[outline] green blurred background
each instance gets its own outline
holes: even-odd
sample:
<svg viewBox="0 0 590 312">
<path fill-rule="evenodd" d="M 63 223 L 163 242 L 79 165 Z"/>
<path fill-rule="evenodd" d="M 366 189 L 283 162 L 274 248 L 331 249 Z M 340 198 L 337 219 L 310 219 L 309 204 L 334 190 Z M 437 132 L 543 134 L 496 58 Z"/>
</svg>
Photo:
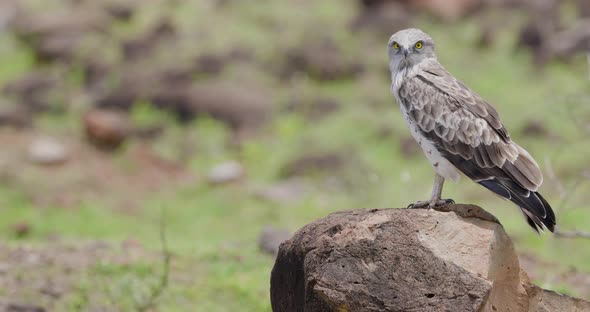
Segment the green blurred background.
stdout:
<svg viewBox="0 0 590 312">
<path fill-rule="evenodd" d="M 537 159 L 546 177 L 541 192 L 553 204 L 561 231 L 590 231 L 589 187 L 590 169 L 590 87 L 588 59 L 590 36 L 585 31 L 590 13 L 585 1 L 387 0 L 344 1 L 120 0 L 97 1 L 85 0 L 35 1 L 6 0 L 0 3 L 0 282 L 0 301 L 17 306 L 38 306 L 53 311 L 270 311 L 269 279 L 276 242 L 306 224 L 335 211 L 358 208 L 401 207 L 429 196 L 433 176 L 431 167 L 409 135 L 389 88 L 386 43 L 390 35 L 403 27 L 418 27 L 433 35 L 440 63 L 496 107 L 513 138 Z M 590 240 L 534 234 L 516 207 L 464 178 L 459 184 L 446 184 L 443 197 L 480 205 L 498 217 L 515 243 L 524 267 L 539 286 L 590 300 Z"/>
</svg>

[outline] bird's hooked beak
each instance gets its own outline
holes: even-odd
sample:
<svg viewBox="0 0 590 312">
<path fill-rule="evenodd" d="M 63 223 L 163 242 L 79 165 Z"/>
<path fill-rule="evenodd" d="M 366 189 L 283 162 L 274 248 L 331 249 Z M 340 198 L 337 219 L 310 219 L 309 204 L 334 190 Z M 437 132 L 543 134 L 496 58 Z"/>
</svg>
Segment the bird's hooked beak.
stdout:
<svg viewBox="0 0 590 312">
<path fill-rule="evenodd" d="M 410 60 L 408 59 L 409 51 L 409 50 L 405 48 L 401 48 L 401 51 L 399 51 L 403 54 L 404 58 L 400 60 L 397 67 L 398 70 L 402 70 L 410 66 Z"/>
</svg>

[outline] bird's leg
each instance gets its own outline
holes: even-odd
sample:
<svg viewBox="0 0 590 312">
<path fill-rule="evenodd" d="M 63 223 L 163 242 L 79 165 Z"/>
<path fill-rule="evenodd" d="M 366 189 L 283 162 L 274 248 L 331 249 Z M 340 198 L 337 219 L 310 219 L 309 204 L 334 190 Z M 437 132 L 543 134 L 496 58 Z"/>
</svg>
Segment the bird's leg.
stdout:
<svg viewBox="0 0 590 312">
<path fill-rule="evenodd" d="M 441 196 L 444 183 L 444 178 L 436 173 L 432 193 L 431 199 L 428 201 L 419 201 L 415 203 L 409 205 L 408 208 L 418 209 L 423 208 L 428 208 L 428 209 L 446 205 L 454 203 L 453 199 L 441 199 Z"/>
<path fill-rule="evenodd" d="M 433 187 L 432 194 L 429 206 L 431 207 L 431 208 L 435 206 L 441 198 L 443 186 L 444 184 L 444 178 L 438 174 L 435 173 L 435 175 Z"/>
</svg>

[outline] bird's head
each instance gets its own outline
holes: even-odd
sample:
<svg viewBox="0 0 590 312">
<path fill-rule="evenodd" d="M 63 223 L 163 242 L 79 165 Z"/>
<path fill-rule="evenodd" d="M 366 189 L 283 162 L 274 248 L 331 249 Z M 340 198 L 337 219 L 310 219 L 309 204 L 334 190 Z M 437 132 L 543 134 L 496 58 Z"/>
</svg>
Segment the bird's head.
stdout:
<svg viewBox="0 0 590 312">
<path fill-rule="evenodd" d="M 432 38 L 420 29 L 412 28 L 401 30 L 391 36 L 388 42 L 388 49 L 390 70 L 394 73 L 401 70 L 415 65 L 428 58 L 436 58 L 434 51 L 435 46 Z"/>
</svg>

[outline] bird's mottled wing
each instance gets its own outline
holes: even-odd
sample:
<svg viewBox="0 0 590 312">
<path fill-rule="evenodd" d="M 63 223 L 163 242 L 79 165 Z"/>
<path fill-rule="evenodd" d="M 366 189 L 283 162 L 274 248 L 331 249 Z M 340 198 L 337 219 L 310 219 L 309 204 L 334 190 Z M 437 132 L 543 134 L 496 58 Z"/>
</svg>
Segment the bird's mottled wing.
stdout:
<svg viewBox="0 0 590 312">
<path fill-rule="evenodd" d="M 417 77 L 435 88 L 440 92 L 445 93 L 452 97 L 464 105 L 465 109 L 477 116 L 484 119 L 498 134 L 503 141 L 510 142 L 510 138 L 506 129 L 502 123 L 496 110 L 491 105 L 478 95 L 471 90 L 460 81 L 455 78 L 437 62 L 430 62 L 424 71 Z"/>
<path fill-rule="evenodd" d="M 439 65 L 434 65 L 403 82 L 398 92 L 400 100 L 411 120 L 417 124 L 423 136 L 432 141 L 442 155 L 467 176 L 499 195 L 511 200 L 521 207 L 530 224 L 536 229 L 535 224 L 540 227 L 544 225 L 552 231 L 555 218 L 549 206 L 537 191 L 543 180 L 540 168 L 527 152 L 511 140 L 496 111 L 492 106 L 453 77 Z"/>
</svg>

